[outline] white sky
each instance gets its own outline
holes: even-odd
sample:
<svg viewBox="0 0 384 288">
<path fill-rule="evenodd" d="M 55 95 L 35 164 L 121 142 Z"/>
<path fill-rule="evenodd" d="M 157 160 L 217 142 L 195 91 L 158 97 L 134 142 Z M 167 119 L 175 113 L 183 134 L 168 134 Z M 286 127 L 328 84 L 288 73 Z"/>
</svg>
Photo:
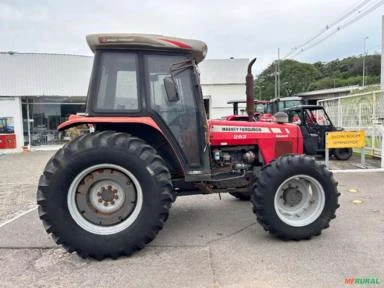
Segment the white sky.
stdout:
<svg viewBox="0 0 384 288">
<path fill-rule="evenodd" d="M 65 53 L 85 55 L 91 55 L 85 40 L 85 35 L 90 33 L 111 32 L 121 32 L 152 33 L 203 40 L 208 44 L 208 58 L 212 59 L 233 57 L 238 58 L 246 58 L 259 57 L 254 69 L 258 73 L 277 58 L 277 48 L 280 47 L 283 56 L 293 48 L 309 38 L 339 17 L 359 0 L 247 0 L 195 1 L 175 0 L 108 0 L 0 0 L 0 51 Z M 364 39 L 367 35 L 366 48 L 369 53 L 381 50 L 381 18 L 384 13 L 384 5 L 375 11 L 342 30 L 318 46 L 299 55 L 295 59 L 308 62 L 327 61 L 362 54 Z"/>
</svg>

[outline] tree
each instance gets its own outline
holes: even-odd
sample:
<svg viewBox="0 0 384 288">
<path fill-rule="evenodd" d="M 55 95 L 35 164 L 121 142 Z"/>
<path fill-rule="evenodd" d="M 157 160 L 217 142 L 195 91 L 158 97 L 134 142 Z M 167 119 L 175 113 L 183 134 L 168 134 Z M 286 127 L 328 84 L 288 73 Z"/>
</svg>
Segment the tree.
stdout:
<svg viewBox="0 0 384 288">
<path fill-rule="evenodd" d="M 319 71 L 311 64 L 298 62 L 298 61 L 288 59 L 280 62 L 280 84 L 281 82 L 280 91 L 280 97 L 290 96 L 300 92 L 307 91 L 310 84 L 319 76 Z M 255 95 L 257 99 L 271 99 L 275 97 L 275 66 L 276 62 L 274 62 L 258 76 L 256 80 Z"/>
<path fill-rule="evenodd" d="M 290 96 L 300 92 L 346 86 L 362 84 L 362 79 L 363 59 L 361 54 L 359 57 L 354 56 L 345 58 L 341 60 L 337 59 L 328 63 L 322 62 L 316 62 L 313 64 L 303 63 L 293 60 L 284 60 L 280 62 L 280 97 Z M 276 61 L 275 61 L 258 76 L 255 82 L 255 98 L 260 99 L 271 99 L 275 97 L 275 67 Z M 368 85 L 380 83 L 381 63 L 381 55 L 367 55 L 365 59 L 366 65 L 366 76 L 365 83 Z"/>
</svg>

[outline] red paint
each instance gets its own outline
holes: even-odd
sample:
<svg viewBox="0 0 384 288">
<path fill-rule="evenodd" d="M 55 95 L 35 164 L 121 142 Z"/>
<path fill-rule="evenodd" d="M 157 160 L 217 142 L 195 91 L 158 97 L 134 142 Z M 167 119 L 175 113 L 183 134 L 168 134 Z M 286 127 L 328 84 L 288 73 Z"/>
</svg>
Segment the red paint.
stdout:
<svg viewBox="0 0 384 288">
<path fill-rule="evenodd" d="M 152 118 L 148 117 L 92 117 L 76 115 L 70 115 L 69 119 L 58 126 L 59 131 L 67 129 L 71 127 L 83 124 L 87 124 L 108 123 L 124 123 L 143 124 L 152 127 L 156 129 L 162 133 L 161 129 L 159 127 Z"/>
<path fill-rule="evenodd" d="M 12 149 L 16 148 L 16 135 L 14 134 L 0 134 L 0 149 Z"/>
<path fill-rule="evenodd" d="M 272 122 L 253 122 L 239 121 L 217 120 L 208 120 L 209 132 L 209 140 L 211 146 L 258 146 L 266 164 L 276 158 L 275 151 L 276 143 L 280 141 L 287 141 L 292 143 L 292 149 L 291 153 L 299 154 L 303 154 L 303 138 L 299 127 L 294 124 L 280 124 Z M 162 131 L 152 118 L 148 117 L 91 117 L 75 115 L 71 115 L 67 121 L 59 125 L 58 130 L 64 130 L 77 125 L 86 124 L 109 123 L 122 123 L 143 124 L 152 127 L 162 133 Z"/>
<path fill-rule="evenodd" d="M 210 142 L 211 146 L 243 146 L 247 145 L 252 146 L 257 145 L 260 149 L 261 153 L 266 164 L 276 158 L 275 151 L 275 146 L 278 141 L 287 141 L 292 143 L 292 149 L 291 153 L 299 154 L 303 154 L 303 141 L 301 132 L 298 126 L 293 124 L 281 124 L 265 122 L 248 122 L 238 121 L 216 120 L 209 120 Z"/>
<path fill-rule="evenodd" d="M 167 39 L 163 38 L 159 38 L 159 40 L 167 42 L 172 44 L 180 48 L 188 49 L 192 49 L 192 47 L 182 42 L 174 40 Z"/>
</svg>

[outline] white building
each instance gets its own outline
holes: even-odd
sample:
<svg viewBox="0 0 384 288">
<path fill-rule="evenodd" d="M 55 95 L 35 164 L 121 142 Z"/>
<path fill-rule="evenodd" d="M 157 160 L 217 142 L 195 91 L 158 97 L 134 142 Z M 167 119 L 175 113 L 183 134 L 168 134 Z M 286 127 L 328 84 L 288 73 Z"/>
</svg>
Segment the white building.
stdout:
<svg viewBox="0 0 384 288">
<path fill-rule="evenodd" d="M 199 64 L 199 70 L 200 68 L 202 89 L 206 104 L 209 102 L 210 109 L 208 110 L 209 118 L 214 119 L 220 118 L 220 117 L 233 114 L 233 110 L 232 106 L 227 104 L 228 101 L 233 100 L 246 99 L 246 94 L 245 79 L 247 72 L 247 67 L 249 63 L 249 59 L 208 59 Z"/>
<path fill-rule="evenodd" d="M 92 66 L 93 57 L 72 55 L 24 53 L 0 53 L 0 118 L 6 118 L 14 129 L 18 148 L 28 144 L 35 145 L 53 144 L 61 142 L 64 138 L 56 130 L 57 125 L 66 120 L 68 115 L 84 111 L 85 103 Z M 247 70 L 248 59 L 222 59 L 212 60 L 208 59 L 199 64 L 202 88 L 208 115 L 212 118 L 219 118 L 226 115 L 232 114 L 232 107 L 226 103 L 230 100 L 245 98 L 245 78 Z"/>
</svg>

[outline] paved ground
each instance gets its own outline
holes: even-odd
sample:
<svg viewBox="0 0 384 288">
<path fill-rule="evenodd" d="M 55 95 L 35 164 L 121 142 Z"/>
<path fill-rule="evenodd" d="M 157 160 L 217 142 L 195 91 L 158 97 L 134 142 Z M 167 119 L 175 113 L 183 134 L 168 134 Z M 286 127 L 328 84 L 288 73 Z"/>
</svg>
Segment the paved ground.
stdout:
<svg viewBox="0 0 384 288">
<path fill-rule="evenodd" d="M 217 195 L 180 197 L 171 209 L 171 214 L 164 229 L 152 243 L 134 256 L 100 262 L 80 259 L 76 254 L 69 254 L 55 244 L 44 231 L 35 210 L 15 219 L 16 215 L 34 208 L 36 185 L 39 175 L 52 152 L 34 152 L 0 156 L 0 287 L 103 287 L 107 286 L 122 287 L 343 287 L 345 277 L 378 277 L 382 283 L 371 287 L 380 287 L 384 282 L 384 253 L 383 249 L 384 217 L 383 173 L 363 173 L 336 174 L 339 185 L 341 207 L 331 225 L 322 235 L 309 241 L 285 242 L 271 238 L 256 222 L 249 203 L 238 201 L 228 195 L 223 195 L 221 201 Z M 352 200 L 361 200 L 363 204 L 354 204 Z"/>
</svg>

